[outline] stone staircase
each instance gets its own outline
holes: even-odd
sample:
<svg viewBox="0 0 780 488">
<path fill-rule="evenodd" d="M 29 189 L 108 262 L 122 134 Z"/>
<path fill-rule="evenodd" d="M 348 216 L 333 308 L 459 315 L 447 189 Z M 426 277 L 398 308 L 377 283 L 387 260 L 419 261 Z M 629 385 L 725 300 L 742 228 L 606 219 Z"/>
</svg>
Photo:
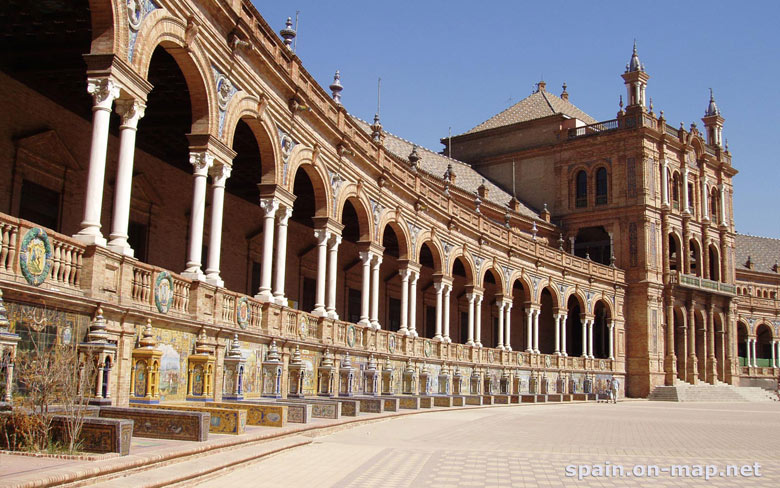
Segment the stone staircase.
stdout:
<svg viewBox="0 0 780 488">
<path fill-rule="evenodd" d="M 647 400 L 656 401 L 687 402 L 759 402 L 778 401 L 777 396 L 770 392 L 758 387 L 737 387 L 723 383 L 713 385 L 705 383 L 694 385 L 679 381 L 677 385 L 656 387 L 649 396 Z"/>
</svg>

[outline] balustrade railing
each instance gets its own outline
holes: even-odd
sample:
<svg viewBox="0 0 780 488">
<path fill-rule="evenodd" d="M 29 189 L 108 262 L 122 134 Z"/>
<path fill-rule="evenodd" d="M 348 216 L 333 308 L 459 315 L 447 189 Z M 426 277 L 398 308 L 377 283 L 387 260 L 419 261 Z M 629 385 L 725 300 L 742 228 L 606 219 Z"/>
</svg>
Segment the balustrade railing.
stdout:
<svg viewBox="0 0 780 488">
<path fill-rule="evenodd" d="M 0 220 L 0 271 L 13 272 L 14 265 L 17 252 L 17 247 L 18 225 L 7 221 Z M 0 217 L 4 218 L 4 215 L 0 214 Z"/>
<path fill-rule="evenodd" d="M 703 278 L 693 275 L 676 272 L 672 272 L 669 277 L 670 284 L 676 284 L 690 288 L 705 290 L 709 290 L 720 293 L 735 295 L 736 293 L 736 286 L 726 283 L 719 282 Z"/>
</svg>

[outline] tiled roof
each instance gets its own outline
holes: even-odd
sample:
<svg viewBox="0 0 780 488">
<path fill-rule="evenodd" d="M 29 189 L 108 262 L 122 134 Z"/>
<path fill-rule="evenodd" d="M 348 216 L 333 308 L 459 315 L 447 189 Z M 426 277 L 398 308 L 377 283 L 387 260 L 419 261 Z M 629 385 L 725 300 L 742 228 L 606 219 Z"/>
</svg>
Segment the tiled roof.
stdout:
<svg viewBox="0 0 780 488">
<path fill-rule="evenodd" d="M 470 134 L 509 125 L 541 118 L 557 114 L 561 114 L 581 120 L 587 124 L 592 124 L 598 122 L 594 118 L 587 114 L 571 103 L 549 92 L 542 88 L 531 95 L 468 131 L 464 134 Z"/>
<path fill-rule="evenodd" d="M 774 272 L 773 268 L 780 259 L 780 239 L 754 236 L 742 234 L 736 234 L 735 242 L 736 258 L 735 268 L 741 270 L 748 270 L 746 263 L 749 256 L 753 266 L 753 271 L 770 273 L 768 272 Z"/>
<path fill-rule="evenodd" d="M 467 164 L 432 151 L 418 145 L 417 153 L 421 159 L 418 163 L 421 170 L 442 179 L 447 169 L 448 163 L 452 163 L 452 170 L 455 175 L 455 186 L 469 193 L 475 193 L 481 184 L 484 177 Z M 407 159 L 412 150 L 413 143 L 383 130 L 384 136 L 384 146 L 386 150 L 403 160 Z M 506 206 L 510 203 L 512 196 L 485 178 L 485 185 L 488 190 L 487 200 L 498 205 Z M 539 220 L 539 214 L 521 202 L 520 203 L 518 213 Z M 372 134 L 369 123 L 352 115 L 353 120 L 368 134 Z"/>
</svg>

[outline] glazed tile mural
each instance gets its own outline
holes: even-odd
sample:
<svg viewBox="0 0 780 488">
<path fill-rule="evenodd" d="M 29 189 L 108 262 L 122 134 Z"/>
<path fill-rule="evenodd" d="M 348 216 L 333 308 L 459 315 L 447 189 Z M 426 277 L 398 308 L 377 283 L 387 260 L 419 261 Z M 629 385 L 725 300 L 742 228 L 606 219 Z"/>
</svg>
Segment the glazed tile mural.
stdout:
<svg viewBox="0 0 780 488">
<path fill-rule="evenodd" d="M 42 340 L 47 345 L 57 344 L 64 345 L 73 345 L 83 340 L 92 318 L 88 315 L 49 307 L 44 303 L 35 304 L 19 302 L 11 302 L 6 300 L 5 304 L 10 325 L 10 331 L 23 336 L 19 346 L 20 350 L 28 350 L 32 345 L 31 340 Z"/>
</svg>

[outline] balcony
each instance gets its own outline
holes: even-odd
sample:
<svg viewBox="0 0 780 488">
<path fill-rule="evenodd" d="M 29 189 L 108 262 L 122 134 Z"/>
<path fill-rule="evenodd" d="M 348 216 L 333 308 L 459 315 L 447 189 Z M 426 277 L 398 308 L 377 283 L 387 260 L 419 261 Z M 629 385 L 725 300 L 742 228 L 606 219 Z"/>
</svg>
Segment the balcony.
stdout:
<svg viewBox="0 0 780 488">
<path fill-rule="evenodd" d="M 681 272 L 672 272 L 670 275 L 670 284 L 674 284 L 680 286 L 697 290 L 715 293 L 728 296 L 736 296 L 736 286 L 729 284 L 706 279 L 694 275 L 679 273 Z"/>
</svg>

